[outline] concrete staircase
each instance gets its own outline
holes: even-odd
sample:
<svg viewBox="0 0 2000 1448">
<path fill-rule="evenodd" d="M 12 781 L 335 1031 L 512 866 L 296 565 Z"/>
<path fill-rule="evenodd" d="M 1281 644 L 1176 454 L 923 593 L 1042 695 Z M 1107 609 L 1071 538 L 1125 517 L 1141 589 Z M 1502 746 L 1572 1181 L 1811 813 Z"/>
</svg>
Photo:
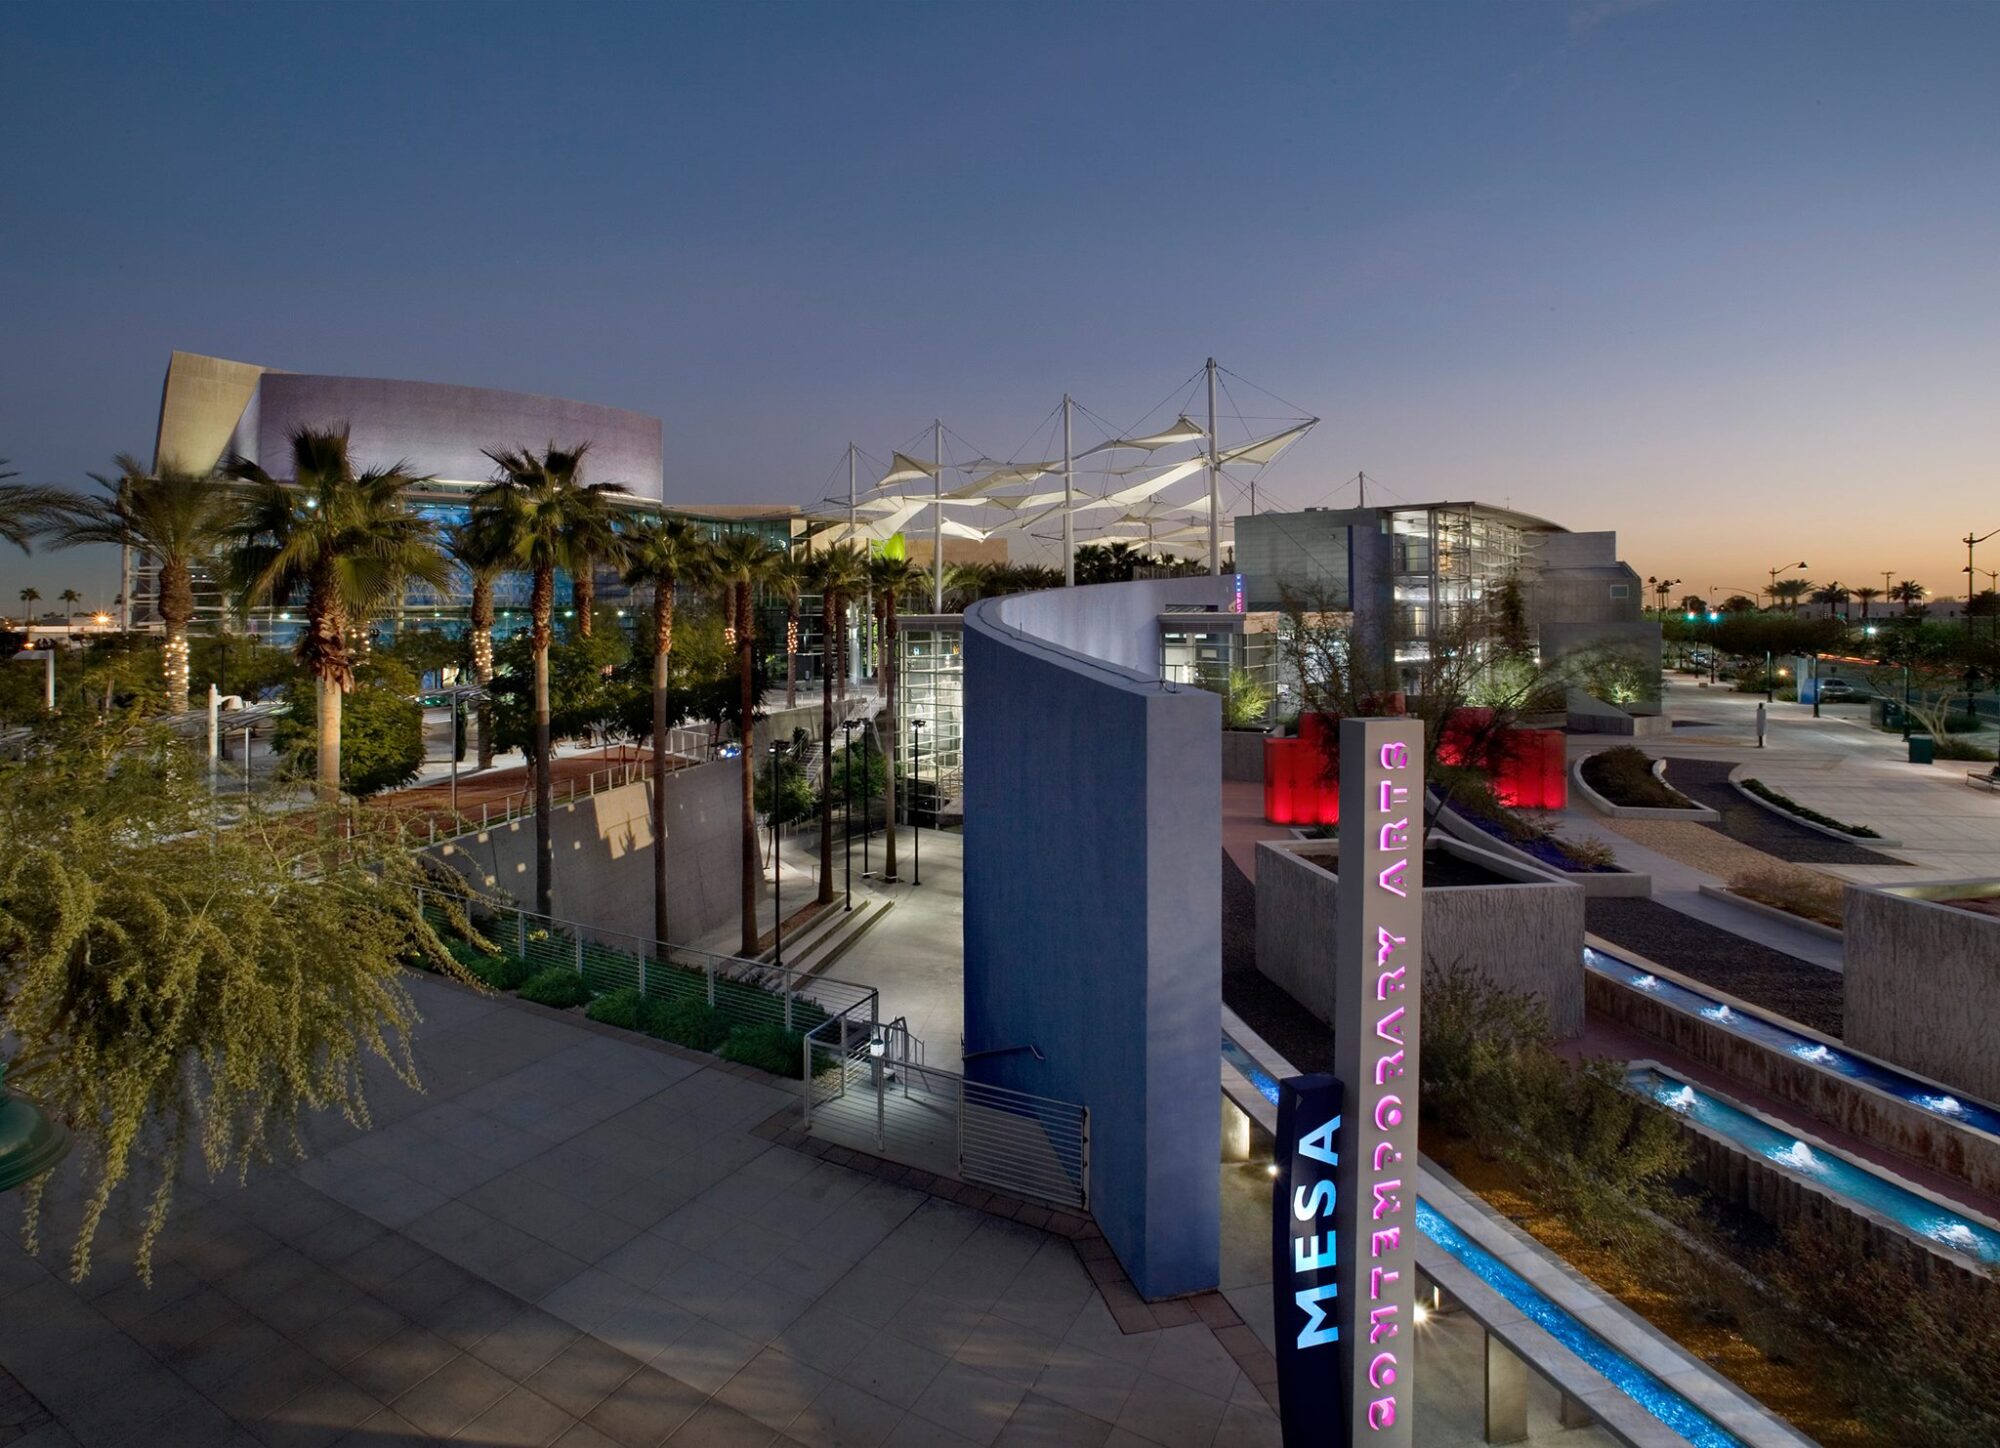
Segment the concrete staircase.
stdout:
<svg viewBox="0 0 2000 1448">
<path fill-rule="evenodd" d="M 785 965 L 802 975 L 818 975 L 844 955 L 893 908 L 894 901 L 856 898 L 851 911 L 842 909 L 838 903 L 821 913 L 794 935 L 788 935 L 784 943 Z M 774 948 L 759 958 L 770 962 L 776 953 Z"/>
</svg>

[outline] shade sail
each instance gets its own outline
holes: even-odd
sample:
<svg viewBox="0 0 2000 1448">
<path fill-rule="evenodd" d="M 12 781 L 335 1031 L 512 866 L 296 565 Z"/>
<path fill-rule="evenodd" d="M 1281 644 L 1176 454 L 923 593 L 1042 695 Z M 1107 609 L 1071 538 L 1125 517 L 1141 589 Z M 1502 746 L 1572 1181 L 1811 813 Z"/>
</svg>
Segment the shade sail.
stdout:
<svg viewBox="0 0 2000 1448">
<path fill-rule="evenodd" d="M 894 452 L 889 471 L 875 484 L 879 488 L 924 479 L 935 479 L 940 471 L 937 464 L 913 458 L 899 452 Z"/>
<path fill-rule="evenodd" d="M 1311 419 L 1301 425 L 1259 440 L 1219 452 L 1218 461 L 1222 466 L 1238 463 L 1261 465 L 1271 461 L 1316 425 L 1317 419 Z"/>
</svg>

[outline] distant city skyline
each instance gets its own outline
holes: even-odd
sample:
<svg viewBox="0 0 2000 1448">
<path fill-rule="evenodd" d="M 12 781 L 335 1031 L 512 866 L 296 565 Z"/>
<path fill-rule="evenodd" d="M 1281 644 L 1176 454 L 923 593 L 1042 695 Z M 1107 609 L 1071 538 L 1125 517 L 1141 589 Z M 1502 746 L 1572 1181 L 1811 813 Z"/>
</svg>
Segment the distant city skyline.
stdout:
<svg viewBox="0 0 2000 1448">
<path fill-rule="evenodd" d="M 1193 8 L 1167 5 L 629 7 L 12 5 L 0 17 L 13 75 L 1 96 L 0 213 L 0 453 L 25 480 L 81 487 L 120 450 L 150 455 L 166 355 L 177 347 L 294 370 L 441 381 L 555 394 L 661 416 L 669 502 L 813 502 L 837 482 L 849 438 L 883 458 L 937 418 L 993 456 L 1034 449 L 1063 391 L 1117 425 L 1135 421 L 1209 356 L 1324 421 L 1258 483 L 1259 508 L 1350 503 L 1358 469 L 1389 499 L 1474 498 L 1620 535 L 1620 555 L 1686 593 L 1750 591 L 1783 556 L 1819 583 L 1916 578 L 1936 595 L 1965 596 L 1963 534 L 2000 528 L 2000 291 L 1990 243 L 2000 221 L 2000 9 L 1980 5 L 1595 0 L 1579 4 Z M 116 567 L 102 555 L 0 552 L 0 610 L 25 586 L 109 604 Z"/>
</svg>

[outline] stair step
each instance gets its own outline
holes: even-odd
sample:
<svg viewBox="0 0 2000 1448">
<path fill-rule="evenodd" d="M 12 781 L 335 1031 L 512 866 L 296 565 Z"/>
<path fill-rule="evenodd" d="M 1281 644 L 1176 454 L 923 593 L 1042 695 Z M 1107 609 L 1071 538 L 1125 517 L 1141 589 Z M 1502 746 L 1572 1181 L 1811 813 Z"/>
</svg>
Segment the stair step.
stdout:
<svg viewBox="0 0 2000 1448">
<path fill-rule="evenodd" d="M 858 909 L 847 917 L 851 928 L 840 932 L 838 941 L 831 950 L 820 953 L 803 965 L 802 973 L 807 976 L 819 975 L 834 964 L 883 918 L 894 907 L 895 901 L 881 901 L 876 909 L 864 920 L 860 918 L 862 911 Z"/>
</svg>

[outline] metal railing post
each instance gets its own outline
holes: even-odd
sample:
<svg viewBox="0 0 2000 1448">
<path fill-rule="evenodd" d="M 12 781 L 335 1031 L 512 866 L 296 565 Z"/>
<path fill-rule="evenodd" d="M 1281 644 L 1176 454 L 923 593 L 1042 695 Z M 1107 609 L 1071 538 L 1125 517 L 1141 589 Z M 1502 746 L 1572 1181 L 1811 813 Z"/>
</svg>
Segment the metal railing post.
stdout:
<svg viewBox="0 0 2000 1448">
<path fill-rule="evenodd" d="M 954 1121 L 955 1129 L 955 1173 L 962 1178 L 964 1173 L 964 1130 L 966 1106 L 965 1096 L 966 1082 L 962 1075 L 958 1078 L 957 1101 Z"/>
<path fill-rule="evenodd" d="M 584 952 L 584 943 L 580 934 L 574 937 L 574 958 L 575 970 L 579 977 L 583 976 Z"/>
<path fill-rule="evenodd" d="M 1080 1183 L 1081 1207 L 1088 1212 L 1090 1196 L 1090 1144 L 1088 1107 L 1081 1110 L 1080 1129 L 1080 1138 L 1081 1164 Z"/>
<path fill-rule="evenodd" d="M 787 965 L 784 969 L 783 985 L 785 994 L 784 1005 L 784 1026 L 787 1031 L 792 1030 L 794 1025 L 794 969 Z"/>
<path fill-rule="evenodd" d="M 516 914 L 516 952 L 517 958 L 526 960 L 526 937 L 525 914 L 517 909 Z"/>
<path fill-rule="evenodd" d="M 709 957 L 705 964 L 707 999 L 708 1005 L 713 1008 L 716 1002 L 716 979 L 715 962 L 713 957 Z"/>
</svg>

